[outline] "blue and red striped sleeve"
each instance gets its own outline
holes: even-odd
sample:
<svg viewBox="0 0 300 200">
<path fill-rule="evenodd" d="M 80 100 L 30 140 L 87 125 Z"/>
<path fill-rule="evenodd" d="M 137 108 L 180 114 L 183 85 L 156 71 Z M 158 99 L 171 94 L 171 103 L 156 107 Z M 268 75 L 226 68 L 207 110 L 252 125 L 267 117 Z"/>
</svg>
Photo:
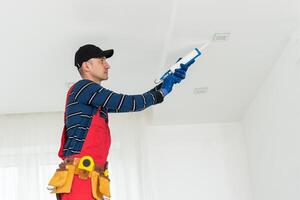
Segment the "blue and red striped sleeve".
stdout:
<svg viewBox="0 0 300 200">
<path fill-rule="evenodd" d="M 81 103 L 99 108 L 106 108 L 108 112 L 134 112 L 143 110 L 152 105 L 154 105 L 162 102 L 164 98 L 162 94 L 159 90 L 161 85 L 159 85 L 149 91 L 142 94 L 136 95 L 131 95 L 121 94 L 117 93 L 105 88 L 98 84 L 90 80 L 83 79 L 77 82 L 73 89 L 73 93 L 74 101 L 77 101 Z"/>
</svg>

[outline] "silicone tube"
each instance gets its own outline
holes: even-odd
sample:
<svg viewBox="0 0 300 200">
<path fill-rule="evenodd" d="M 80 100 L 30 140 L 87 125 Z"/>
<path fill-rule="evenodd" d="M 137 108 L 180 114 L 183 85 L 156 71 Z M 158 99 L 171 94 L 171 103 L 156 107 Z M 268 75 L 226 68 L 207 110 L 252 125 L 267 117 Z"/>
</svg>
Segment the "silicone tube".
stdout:
<svg viewBox="0 0 300 200">
<path fill-rule="evenodd" d="M 169 68 L 160 78 L 155 79 L 154 83 L 157 84 L 161 83 L 169 74 L 174 73 L 175 69 L 180 68 L 180 64 L 186 64 L 191 61 L 196 59 L 197 58 L 202 54 L 201 51 L 205 49 L 209 43 L 210 42 L 206 42 L 200 49 L 200 50 L 197 48 L 194 49 L 180 60 L 176 63 L 170 67 Z"/>
</svg>

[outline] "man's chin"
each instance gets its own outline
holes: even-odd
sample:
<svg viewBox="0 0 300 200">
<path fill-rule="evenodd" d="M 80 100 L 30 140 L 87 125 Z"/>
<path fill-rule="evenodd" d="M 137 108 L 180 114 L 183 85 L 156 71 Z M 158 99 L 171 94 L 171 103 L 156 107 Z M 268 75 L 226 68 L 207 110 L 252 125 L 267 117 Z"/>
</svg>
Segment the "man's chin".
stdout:
<svg viewBox="0 0 300 200">
<path fill-rule="evenodd" d="M 108 77 L 104 77 L 100 78 L 100 81 L 103 81 L 108 80 Z"/>
</svg>

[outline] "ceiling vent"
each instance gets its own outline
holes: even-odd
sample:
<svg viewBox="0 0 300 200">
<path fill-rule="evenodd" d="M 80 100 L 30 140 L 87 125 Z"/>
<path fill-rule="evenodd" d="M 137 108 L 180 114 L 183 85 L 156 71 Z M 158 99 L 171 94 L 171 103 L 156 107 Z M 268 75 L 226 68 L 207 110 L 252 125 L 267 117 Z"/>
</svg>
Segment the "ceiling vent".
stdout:
<svg viewBox="0 0 300 200">
<path fill-rule="evenodd" d="M 208 91 L 208 87 L 200 87 L 198 88 L 194 88 L 193 92 L 195 95 L 207 93 Z"/>
<path fill-rule="evenodd" d="M 228 41 L 229 39 L 230 33 L 215 33 L 213 37 L 213 41 Z"/>
</svg>

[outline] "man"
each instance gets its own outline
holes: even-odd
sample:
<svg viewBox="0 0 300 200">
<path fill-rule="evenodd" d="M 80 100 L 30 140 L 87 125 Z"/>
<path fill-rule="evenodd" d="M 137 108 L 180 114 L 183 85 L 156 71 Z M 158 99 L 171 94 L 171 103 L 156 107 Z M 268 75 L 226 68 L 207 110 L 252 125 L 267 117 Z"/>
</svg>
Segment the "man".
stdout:
<svg viewBox="0 0 300 200">
<path fill-rule="evenodd" d="M 108 124 L 108 113 L 112 112 L 116 113 L 121 112 L 132 112 L 144 110 L 148 107 L 162 102 L 165 96 L 171 92 L 174 84 L 178 83 L 185 78 L 185 73 L 192 62 L 186 65 L 183 65 L 172 74 L 166 77 L 162 83 L 151 90 L 145 93 L 138 95 L 128 95 L 116 93 L 101 86 L 101 82 L 108 79 L 108 73 L 110 66 L 107 61 L 114 53 L 113 49 L 104 51 L 90 43 L 79 48 L 75 55 L 75 66 L 77 67 L 82 79 L 74 84 L 68 91 L 65 110 L 65 125 L 63 130 L 59 155 L 63 160 L 55 174 L 50 181 L 49 185 L 53 186 L 53 192 L 57 194 L 58 199 L 65 200 L 101 200 L 105 196 L 110 198 L 109 186 L 109 182 L 106 159 L 108 155 L 111 142 L 110 132 Z"/>
</svg>

